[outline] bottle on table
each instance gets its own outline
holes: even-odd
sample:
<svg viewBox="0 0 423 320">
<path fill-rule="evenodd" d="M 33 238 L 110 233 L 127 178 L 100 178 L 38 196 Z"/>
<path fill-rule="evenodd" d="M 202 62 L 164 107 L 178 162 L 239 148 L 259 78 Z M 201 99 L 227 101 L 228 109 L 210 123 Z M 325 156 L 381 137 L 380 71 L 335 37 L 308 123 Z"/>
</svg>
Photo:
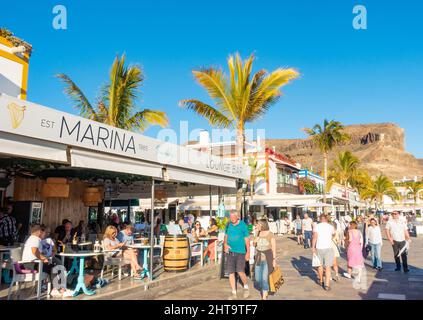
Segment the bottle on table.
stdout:
<svg viewBox="0 0 423 320">
<path fill-rule="evenodd" d="M 100 253 L 101 248 L 100 244 L 98 240 L 96 240 L 94 246 L 94 252 L 98 253 L 99 251 Z"/>
</svg>

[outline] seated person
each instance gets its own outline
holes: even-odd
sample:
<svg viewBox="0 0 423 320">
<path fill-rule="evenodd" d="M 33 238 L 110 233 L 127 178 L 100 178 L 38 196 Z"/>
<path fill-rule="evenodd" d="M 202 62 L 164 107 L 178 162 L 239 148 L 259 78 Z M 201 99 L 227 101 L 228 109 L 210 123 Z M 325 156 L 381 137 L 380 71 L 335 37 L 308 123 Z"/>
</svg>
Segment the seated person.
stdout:
<svg viewBox="0 0 423 320">
<path fill-rule="evenodd" d="M 57 242 L 62 246 L 67 244 L 71 244 L 73 239 L 75 235 L 75 229 L 73 229 L 72 223 L 69 221 L 67 221 L 64 226 L 64 229 L 61 229 L 59 233 L 58 232 Z"/>
<path fill-rule="evenodd" d="M 51 238 L 50 233 L 50 228 L 46 227 L 42 225 L 42 227 L 41 225 L 43 231 L 41 235 L 41 241 L 42 249 L 41 253 L 46 257 L 53 260 L 56 265 L 61 264 L 61 260 L 56 257 L 55 256 L 57 252 L 57 248 L 53 239 Z"/>
<path fill-rule="evenodd" d="M 215 258 L 215 248 L 219 230 L 217 224 L 216 220 L 215 218 L 211 218 L 209 224 L 210 224 L 207 233 L 210 238 L 212 238 L 213 239 L 209 240 L 206 252 L 206 255 L 209 255 L 210 260 L 214 260 Z"/>
<path fill-rule="evenodd" d="M 123 230 L 119 232 L 117 238 L 121 243 L 126 242 L 126 245 L 130 245 L 134 244 L 134 238 L 133 231 L 134 233 L 134 228 L 131 224 L 127 224 Z"/>
<path fill-rule="evenodd" d="M 184 218 L 182 217 L 178 220 L 178 224 L 181 231 L 181 234 L 184 234 L 184 232 L 189 233 L 190 231 L 189 225 L 186 223 Z"/>
<path fill-rule="evenodd" d="M 191 232 L 194 238 L 195 243 L 196 242 L 200 241 L 198 240 L 200 237 L 204 237 L 208 235 L 207 234 L 206 230 L 202 228 L 200 221 L 197 220 L 195 223 L 194 227 Z"/>
<path fill-rule="evenodd" d="M 50 282 L 53 283 L 52 278 L 52 269 L 57 265 L 54 260 L 50 261 L 45 255 L 42 254 L 42 238 L 45 233 L 45 229 L 40 226 L 41 225 L 36 224 L 31 227 L 31 234 L 29 238 L 25 242 L 22 256 L 22 260 L 23 264 L 26 269 L 34 269 L 34 260 L 40 260 L 43 262 L 43 266 L 42 271 L 50 275 Z M 68 290 L 61 288 L 60 290 L 54 289 L 48 294 L 53 295 L 58 295 L 69 296 L 73 294 L 73 292 L 68 292 Z M 39 264 L 35 264 L 36 269 Z"/>
<path fill-rule="evenodd" d="M 105 250 L 111 251 L 111 257 L 123 257 L 126 259 L 130 260 L 131 268 L 134 274 L 134 278 L 141 279 L 140 270 L 143 268 L 138 264 L 137 251 L 131 248 L 125 248 L 127 242 L 120 242 L 117 238 L 118 233 L 116 227 L 112 226 L 108 226 L 105 231 L 104 235 L 103 244 Z M 123 230 L 128 232 L 128 229 Z M 119 250 L 122 248 L 123 252 Z M 127 236 L 127 234 L 124 235 Z"/>
</svg>

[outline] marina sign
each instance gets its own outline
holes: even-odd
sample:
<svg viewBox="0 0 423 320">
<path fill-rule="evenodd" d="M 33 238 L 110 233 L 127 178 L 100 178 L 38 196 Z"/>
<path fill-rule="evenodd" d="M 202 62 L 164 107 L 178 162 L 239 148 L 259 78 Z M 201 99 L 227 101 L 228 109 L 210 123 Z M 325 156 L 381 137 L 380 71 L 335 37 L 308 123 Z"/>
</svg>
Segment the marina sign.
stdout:
<svg viewBox="0 0 423 320">
<path fill-rule="evenodd" d="M 201 171 L 234 178 L 249 179 L 249 167 L 202 152 L 155 139 L 139 134 L 117 128 L 37 104 L 0 94 L 0 131 L 22 136 L 49 141 L 80 148 L 102 152 L 172 166 Z"/>
</svg>

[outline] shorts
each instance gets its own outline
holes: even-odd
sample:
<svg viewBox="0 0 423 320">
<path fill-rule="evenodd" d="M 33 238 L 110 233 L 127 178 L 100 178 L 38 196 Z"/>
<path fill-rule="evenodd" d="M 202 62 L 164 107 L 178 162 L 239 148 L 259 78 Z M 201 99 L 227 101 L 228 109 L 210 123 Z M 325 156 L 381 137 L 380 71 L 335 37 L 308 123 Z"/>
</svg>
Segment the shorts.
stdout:
<svg viewBox="0 0 423 320">
<path fill-rule="evenodd" d="M 302 235 L 302 229 L 296 229 L 296 234 L 297 236 Z"/>
<path fill-rule="evenodd" d="M 322 266 L 327 267 L 331 267 L 333 266 L 334 258 L 334 252 L 333 248 L 329 248 L 327 249 L 317 249 L 317 254 L 321 263 Z"/>
<path fill-rule="evenodd" d="M 234 273 L 245 272 L 245 266 L 246 262 L 245 258 L 245 254 L 230 252 L 227 255 L 227 270 L 229 274 Z"/>
</svg>

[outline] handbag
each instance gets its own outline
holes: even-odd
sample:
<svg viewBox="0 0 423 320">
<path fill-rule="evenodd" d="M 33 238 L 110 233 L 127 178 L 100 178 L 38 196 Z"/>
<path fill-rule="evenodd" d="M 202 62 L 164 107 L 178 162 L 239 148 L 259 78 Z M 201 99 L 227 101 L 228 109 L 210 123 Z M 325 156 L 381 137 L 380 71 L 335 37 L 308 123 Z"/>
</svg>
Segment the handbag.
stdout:
<svg viewBox="0 0 423 320">
<path fill-rule="evenodd" d="M 270 292 L 274 292 L 273 293 L 277 292 L 284 283 L 284 281 L 281 269 L 279 266 L 276 266 L 271 274 L 269 274 L 269 284 Z"/>
<path fill-rule="evenodd" d="M 321 266 L 321 262 L 317 254 L 313 254 L 312 263 L 312 267 L 319 267 Z"/>
</svg>

